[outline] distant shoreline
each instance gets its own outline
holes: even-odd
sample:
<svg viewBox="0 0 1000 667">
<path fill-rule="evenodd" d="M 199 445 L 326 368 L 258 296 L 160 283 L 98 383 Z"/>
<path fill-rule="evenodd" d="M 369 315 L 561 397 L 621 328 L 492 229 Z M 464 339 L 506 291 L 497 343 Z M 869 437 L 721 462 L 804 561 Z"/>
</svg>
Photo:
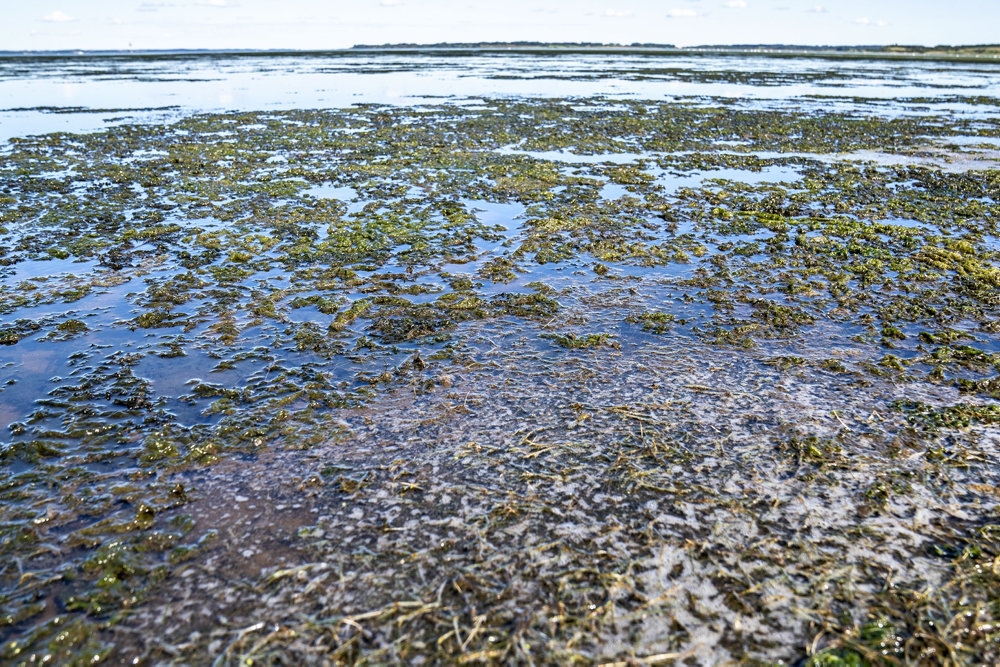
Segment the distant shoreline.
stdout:
<svg viewBox="0 0 1000 667">
<path fill-rule="evenodd" d="M 787 58 L 930 60 L 990 62 L 1000 61 L 1000 45 L 921 46 L 901 45 L 814 46 L 800 45 L 705 45 L 682 47 L 666 44 L 635 44 L 627 45 L 576 43 L 515 43 L 435 44 L 426 45 L 414 44 L 357 45 L 341 49 L 195 49 L 0 51 L 0 58 L 44 58 L 107 57 L 161 58 L 203 56 L 250 57 L 269 56 L 295 56 L 318 57 L 391 54 L 458 56 L 477 54 L 554 55 L 604 54 L 660 56 L 745 56 Z"/>
</svg>

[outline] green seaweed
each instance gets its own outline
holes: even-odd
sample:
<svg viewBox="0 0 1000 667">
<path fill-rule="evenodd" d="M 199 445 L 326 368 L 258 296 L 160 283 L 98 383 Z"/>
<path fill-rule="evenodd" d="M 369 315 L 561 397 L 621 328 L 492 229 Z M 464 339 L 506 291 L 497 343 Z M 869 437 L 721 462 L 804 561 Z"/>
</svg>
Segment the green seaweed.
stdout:
<svg viewBox="0 0 1000 667">
<path fill-rule="evenodd" d="M 912 498 L 988 497 L 995 485 L 988 452 L 974 437 L 1000 422 L 995 405 L 977 402 L 998 394 L 998 170 L 945 171 L 911 163 L 877 165 L 849 156 L 828 159 L 801 155 L 872 149 L 911 157 L 937 136 L 997 136 L 996 123 L 943 114 L 871 115 L 794 107 L 771 109 L 719 99 L 688 101 L 511 98 L 459 104 L 198 114 L 167 124 L 121 124 L 107 131 L 16 138 L 0 166 L 0 270 L 33 276 L 0 284 L 4 435 L 1 458 L 4 660 L 78 662 L 120 657 L 104 639 L 166 581 L 228 546 L 203 515 L 175 523 L 199 504 L 201 474 L 211 465 L 238 467 L 264 452 L 318 451 L 347 432 L 340 415 L 376 421 L 389 396 L 432 397 L 439 412 L 406 414 L 429 428 L 502 412 L 461 385 L 488 368 L 514 385 L 539 367 L 546 387 L 586 393 L 647 345 L 664 354 L 648 367 L 716 371 L 704 359 L 735 359 L 778 391 L 784 382 L 820 380 L 849 393 L 875 387 L 867 414 L 775 415 L 746 407 L 774 397 L 688 379 L 668 389 L 649 381 L 649 405 L 595 406 L 573 396 L 552 409 L 582 433 L 593 420 L 615 419 L 615 429 L 589 439 L 519 431 L 493 450 L 430 429 L 415 440 L 447 456 L 412 465 L 413 453 L 301 481 L 301 498 L 320 496 L 343 513 L 400 498 L 415 514 L 383 514 L 330 551 L 308 542 L 370 594 L 342 611 L 303 595 L 301 614 L 281 620 L 290 630 L 246 630 L 213 649 L 223 662 L 276 660 L 313 646 L 327 662 L 432 660 L 598 662 L 603 647 L 643 642 L 640 629 L 611 631 L 662 614 L 662 649 L 680 662 L 689 631 L 643 588 L 636 556 L 656 547 L 682 549 L 688 567 L 704 568 L 727 609 L 766 618 L 774 606 L 761 590 L 782 581 L 813 606 L 802 614 L 824 631 L 809 665 L 917 660 L 933 640 L 972 662 L 993 656 L 995 636 L 961 614 L 990 620 L 996 581 L 982 554 L 996 555 L 991 535 L 960 525 L 939 550 L 954 558 L 947 583 L 932 596 L 879 580 L 875 566 L 858 566 L 863 586 L 838 572 L 843 539 L 877 538 L 825 534 L 815 545 L 802 540 L 809 529 L 767 518 L 776 501 L 747 481 L 773 468 L 804 498 L 844 490 L 862 522 Z M 894 404 L 874 392 L 923 380 L 957 387 L 970 402 L 936 407 L 907 399 Z M 797 429 L 731 446 L 724 421 L 709 422 L 713 409 L 755 430 L 787 417 Z M 676 532 L 651 509 L 657 504 L 709 508 Z M 617 517 L 583 537 L 564 527 L 583 506 Z M 206 635 L 149 660 L 203 660 Z M 445 537 L 430 529 L 460 516 L 442 495 L 475 501 Z M 508 225 L 486 225 L 482 213 L 500 204 L 518 206 Z M 752 520 L 755 541 L 743 544 L 721 517 Z M 313 575 L 308 568 L 264 578 L 275 591 Z M 356 193 L 350 202 L 310 194 L 325 183 Z M 536 395 L 529 393 L 508 409 L 526 422 Z M 431 469 L 455 488 L 434 496 Z M 774 72 L 745 80 L 795 81 L 795 74 Z M 920 479 L 895 470 L 913 461 L 919 451 Z M 780 182 L 745 178 L 772 170 L 783 170 Z M 722 77 L 676 68 L 673 78 Z M 600 155 L 642 153 L 620 164 Z M 668 174 L 696 177 L 676 187 Z M 807 641 L 785 653 L 805 657 Z M 625 649 L 611 657 L 643 662 Z M 746 650 L 725 636 L 734 657 Z"/>
</svg>

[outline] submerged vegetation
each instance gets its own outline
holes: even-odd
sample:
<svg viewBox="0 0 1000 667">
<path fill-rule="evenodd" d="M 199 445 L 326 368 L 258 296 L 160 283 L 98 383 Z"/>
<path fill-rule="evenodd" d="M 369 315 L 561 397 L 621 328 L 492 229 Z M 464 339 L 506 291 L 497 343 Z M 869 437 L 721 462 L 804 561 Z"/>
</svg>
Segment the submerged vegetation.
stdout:
<svg viewBox="0 0 1000 667">
<path fill-rule="evenodd" d="M 812 666 L 998 660 L 997 512 L 1000 444 L 1000 171 L 995 152 L 1000 122 L 956 115 L 900 114 L 890 118 L 798 109 L 762 110 L 724 100 L 624 101 L 596 98 L 483 100 L 478 104 L 201 114 L 163 125 L 124 125 L 92 134 L 58 133 L 12 139 L 0 167 L 0 513 L 0 659 L 8 662 L 117 660 L 180 661 L 213 654 L 225 665 L 255 661 L 389 661 L 462 656 L 465 662 L 515 661 L 542 654 L 551 662 L 808 660 Z"/>
</svg>

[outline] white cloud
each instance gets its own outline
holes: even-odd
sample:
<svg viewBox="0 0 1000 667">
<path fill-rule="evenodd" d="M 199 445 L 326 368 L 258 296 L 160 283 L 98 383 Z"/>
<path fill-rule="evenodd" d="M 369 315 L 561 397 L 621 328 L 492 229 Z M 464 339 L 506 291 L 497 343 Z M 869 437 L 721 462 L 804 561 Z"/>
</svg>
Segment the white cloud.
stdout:
<svg viewBox="0 0 1000 667">
<path fill-rule="evenodd" d="M 821 5 L 816 5 L 806 11 L 812 13 L 828 13 L 828 9 Z"/>
<path fill-rule="evenodd" d="M 888 22 L 884 20 L 873 20 L 867 17 L 858 17 L 853 22 L 858 25 L 866 26 L 879 27 L 884 27 L 888 25 Z"/>
<path fill-rule="evenodd" d="M 155 12 L 162 8 L 175 6 L 172 2 L 152 1 L 145 1 L 138 6 L 137 11 L 144 12 Z"/>
<path fill-rule="evenodd" d="M 45 16 L 42 20 L 48 22 L 60 23 L 71 22 L 77 20 L 72 17 L 59 10 L 56 10 Z"/>
<path fill-rule="evenodd" d="M 227 0 L 198 0 L 197 5 L 216 7 L 222 8 L 231 6 Z"/>
<path fill-rule="evenodd" d="M 388 7 L 389 6 L 397 6 L 401 4 L 401 0 L 380 0 L 380 5 Z"/>
<path fill-rule="evenodd" d="M 630 17 L 634 14 L 631 10 L 618 10 L 609 8 L 605 10 L 603 15 L 607 17 L 620 18 L 625 18 Z"/>
<path fill-rule="evenodd" d="M 746 0 L 728 0 L 723 4 L 727 7 L 732 8 L 746 8 L 748 5 Z"/>
<path fill-rule="evenodd" d="M 698 16 L 698 12 L 692 9 L 678 9 L 677 8 L 668 10 L 666 16 L 669 18 L 692 18 Z"/>
</svg>

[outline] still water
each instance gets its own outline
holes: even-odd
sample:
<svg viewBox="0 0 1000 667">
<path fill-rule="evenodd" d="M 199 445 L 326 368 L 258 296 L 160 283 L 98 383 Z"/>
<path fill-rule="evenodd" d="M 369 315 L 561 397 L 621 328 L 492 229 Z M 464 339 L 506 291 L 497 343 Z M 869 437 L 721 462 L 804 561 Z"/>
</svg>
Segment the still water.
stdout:
<svg viewBox="0 0 1000 667">
<path fill-rule="evenodd" d="M 1000 95 L 1000 63 L 967 63 L 696 54 L 688 55 L 554 55 L 486 54 L 482 55 L 380 54 L 336 52 L 313 54 L 207 54 L 198 55 L 0 56 L 0 138 L 56 131 L 93 131 L 109 124 L 134 121 L 157 122 L 196 112 L 343 107 L 361 103 L 407 105 L 436 102 L 473 103 L 478 99 L 509 96 L 558 97 L 599 95 L 614 99 L 730 98 L 747 100 L 748 104 L 780 107 L 791 103 L 825 109 L 864 106 L 869 113 L 893 115 L 903 112 L 898 103 L 917 99 L 909 113 L 926 113 L 942 109 L 971 114 L 988 114 L 988 109 L 961 103 L 964 97 Z"/>
<path fill-rule="evenodd" d="M 0 661 L 230 664 L 437 661 L 630 663 L 635 660 L 804 664 L 810 654 L 861 664 L 855 649 L 915 661 L 944 646 L 969 664 L 996 664 L 997 578 L 995 563 L 1000 409 L 998 120 L 1000 63 L 715 54 L 189 54 L 0 57 L 0 529 Z"/>
</svg>

